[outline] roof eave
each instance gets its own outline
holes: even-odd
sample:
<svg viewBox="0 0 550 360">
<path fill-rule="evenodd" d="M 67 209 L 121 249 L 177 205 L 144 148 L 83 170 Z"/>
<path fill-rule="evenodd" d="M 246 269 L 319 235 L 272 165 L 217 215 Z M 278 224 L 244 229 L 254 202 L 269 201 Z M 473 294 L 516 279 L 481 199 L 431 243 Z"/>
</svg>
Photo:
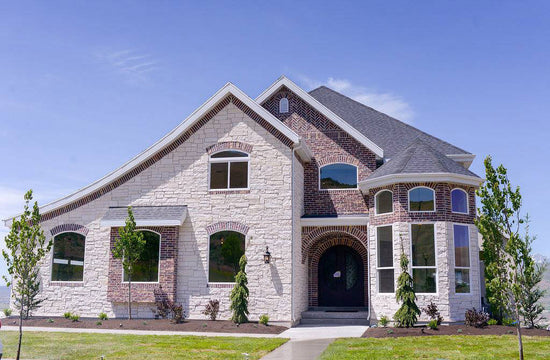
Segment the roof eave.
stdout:
<svg viewBox="0 0 550 360">
<path fill-rule="evenodd" d="M 462 163 L 466 169 L 470 169 L 469 168 L 473 162 L 476 156 L 477 155 L 467 153 L 465 154 L 447 154 L 446 156 L 451 159 L 459 163 Z"/>
<path fill-rule="evenodd" d="M 359 187 L 364 194 L 371 189 L 388 185 L 402 183 L 431 182 L 447 182 L 468 185 L 479 187 L 485 180 L 476 176 L 448 173 L 406 173 L 404 174 L 391 174 L 371 179 L 367 179 L 359 182 Z"/>
</svg>

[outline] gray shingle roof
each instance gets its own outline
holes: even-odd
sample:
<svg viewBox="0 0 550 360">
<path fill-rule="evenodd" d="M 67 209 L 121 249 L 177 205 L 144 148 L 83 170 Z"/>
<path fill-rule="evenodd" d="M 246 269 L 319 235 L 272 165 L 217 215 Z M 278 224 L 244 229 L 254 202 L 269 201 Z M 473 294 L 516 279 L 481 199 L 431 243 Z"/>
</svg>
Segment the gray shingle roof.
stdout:
<svg viewBox="0 0 550 360">
<path fill-rule="evenodd" d="M 385 158 L 392 158 L 407 147 L 418 138 L 422 140 L 438 151 L 446 155 L 453 154 L 468 154 L 468 152 L 400 121 L 387 115 L 358 102 L 324 86 L 312 90 L 309 94 L 331 110 L 383 149 Z"/>
<path fill-rule="evenodd" d="M 183 205 L 178 206 L 132 206 L 133 214 L 137 225 L 181 225 L 182 222 L 186 215 L 187 206 Z M 123 226 L 126 218 L 128 214 L 127 207 L 110 207 L 104 216 L 101 220 L 102 225 L 109 226 Z"/>
<path fill-rule="evenodd" d="M 402 174 L 446 173 L 464 175 L 478 177 L 477 175 L 465 168 L 455 161 L 449 158 L 426 143 L 423 139 L 418 138 L 409 145 L 409 146 L 371 174 L 368 178 L 369 180 L 389 175 Z"/>
</svg>

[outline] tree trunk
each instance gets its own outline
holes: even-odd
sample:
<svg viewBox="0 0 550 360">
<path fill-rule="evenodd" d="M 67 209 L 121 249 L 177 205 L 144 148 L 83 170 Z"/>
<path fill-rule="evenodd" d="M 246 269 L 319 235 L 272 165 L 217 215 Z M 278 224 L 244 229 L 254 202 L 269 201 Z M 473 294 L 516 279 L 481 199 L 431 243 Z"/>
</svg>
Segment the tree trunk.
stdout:
<svg viewBox="0 0 550 360">
<path fill-rule="evenodd" d="M 129 272 L 128 281 L 129 279 L 128 286 L 128 317 L 130 321 L 132 319 L 131 310 L 131 275 Z"/>
<path fill-rule="evenodd" d="M 20 358 L 20 353 L 22 341 L 22 328 L 23 314 L 23 310 L 21 307 L 19 317 L 19 337 L 17 353 L 16 359 L 19 360 Z"/>
<path fill-rule="evenodd" d="M 517 321 L 516 324 L 518 340 L 519 354 L 519 359 L 522 360 L 524 359 L 523 352 L 523 347 L 521 329 L 521 324 L 519 314 L 519 308 L 517 303 L 516 301 L 515 307 L 516 317 Z"/>
</svg>

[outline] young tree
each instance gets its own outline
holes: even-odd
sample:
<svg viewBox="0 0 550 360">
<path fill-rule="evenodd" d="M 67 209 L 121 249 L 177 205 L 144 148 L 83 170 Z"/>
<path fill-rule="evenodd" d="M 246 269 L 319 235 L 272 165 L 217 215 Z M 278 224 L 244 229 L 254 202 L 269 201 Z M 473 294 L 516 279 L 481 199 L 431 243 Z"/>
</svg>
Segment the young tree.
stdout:
<svg viewBox="0 0 550 360">
<path fill-rule="evenodd" d="M 411 327 L 415 325 L 417 321 L 417 319 L 421 312 L 416 303 L 416 295 L 413 286 L 413 280 L 411 276 L 408 272 L 408 267 L 409 261 L 402 248 L 401 247 L 400 265 L 401 269 L 401 273 L 398 278 L 398 286 L 396 292 L 396 301 L 402 303 L 400 307 L 393 317 L 397 324 L 398 327 Z"/>
<path fill-rule="evenodd" d="M 230 308 L 233 312 L 232 321 L 237 324 L 244 323 L 248 322 L 247 314 L 249 314 L 248 307 L 248 301 L 249 291 L 247 287 L 248 282 L 246 273 L 245 268 L 247 264 L 247 259 L 244 254 L 240 259 L 239 264 L 240 270 L 235 277 L 235 285 L 231 293 L 230 297 L 231 303 Z"/>
<path fill-rule="evenodd" d="M 7 270 L 11 278 L 3 276 L 8 286 L 13 285 L 12 294 L 19 309 L 19 337 L 17 353 L 17 359 L 20 359 L 20 354 L 22 338 L 22 325 L 23 319 L 29 315 L 31 310 L 39 306 L 41 301 L 37 299 L 37 295 L 40 284 L 40 278 L 38 274 L 38 266 L 40 262 L 50 250 L 52 245 L 52 241 L 46 242 L 46 238 L 43 231 L 40 227 L 40 216 L 38 204 L 35 201 L 32 210 L 28 207 L 33 197 L 30 189 L 24 196 L 25 203 L 23 214 L 18 218 L 14 219 L 9 233 L 5 238 L 7 251 L 3 249 L 2 253 L 7 265 Z"/>
<path fill-rule="evenodd" d="M 128 208 L 128 215 L 124 227 L 119 228 L 119 236 L 114 245 L 112 252 L 114 258 L 121 259 L 125 275 L 128 275 L 128 318 L 132 320 L 131 309 L 131 283 L 134 267 L 139 260 L 144 250 L 146 241 L 144 239 L 143 233 L 136 231 L 136 225 L 131 206 Z"/>
</svg>

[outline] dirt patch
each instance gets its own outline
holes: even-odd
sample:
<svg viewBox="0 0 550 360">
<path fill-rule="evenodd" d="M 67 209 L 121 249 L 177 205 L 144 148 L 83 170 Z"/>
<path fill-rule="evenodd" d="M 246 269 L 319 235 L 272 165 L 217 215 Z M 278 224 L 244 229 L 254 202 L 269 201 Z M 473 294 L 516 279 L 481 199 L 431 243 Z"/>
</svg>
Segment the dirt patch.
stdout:
<svg viewBox="0 0 550 360">
<path fill-rule="evenodd" d="M 451 335 L 516 335 L 516 328 L 512 327 L 495 325 L 482 328 L 477 328 L 464 325 L 441 325 L 437 330 L 433 330 L 424 326 L 416 326 L 412 328 L 398 328 L 392 327 L 382 328 L 384 327 L 369 328 L 361 337 L 379 338 L 394 337 L 417 336 Z M 550 336 L 550 331 L 542 329 L 522 329 L 522 335 L 529 336 Z"/>
<path fill-rule="evenodd" d="M 184 323 L 176 324 L 171 323 L 169 319 L 135 319 L 131 320 L 115 319 L 104 320 L 98 325 L 98 319 L 86 318 L 82 318 L 77 322 L 61 317 L 34 317 L 24 321 L 24 327 L 45 327 L 78 328 L 111 329 L 138 330 L 152 330 L 156 331 L 161 330 L 169 331 L 214 332 L 241 333 L 266 334 L 278 334 L 288 329 L 286 327 L 273 325 L 267 326 L 255 323 L 248 323 L 237 325 L 230 321 L 219 320 L 215 321 L 205 320 L 186 320 Z M 2 324 L 13 326 L 18 324 L 18 319 L 13 317 L 2 320 Z"/>
</svg>

